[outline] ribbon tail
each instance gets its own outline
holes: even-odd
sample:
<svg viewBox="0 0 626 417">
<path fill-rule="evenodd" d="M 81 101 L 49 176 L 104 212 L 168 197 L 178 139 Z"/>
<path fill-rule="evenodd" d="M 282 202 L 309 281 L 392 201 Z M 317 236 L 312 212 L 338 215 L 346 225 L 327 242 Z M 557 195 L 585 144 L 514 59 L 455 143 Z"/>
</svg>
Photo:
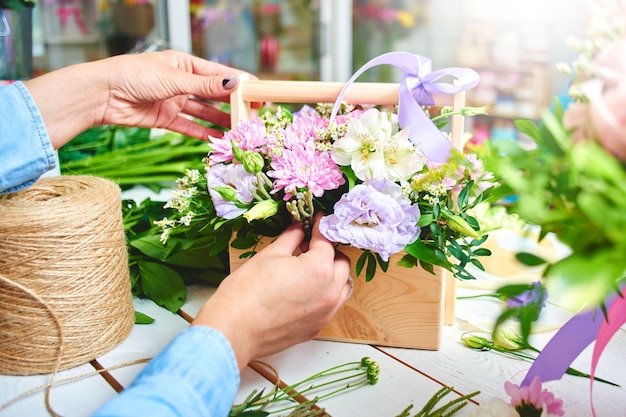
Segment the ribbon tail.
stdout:
<svg viewBox="0 0 626 417">
<path fill-rule="evenodd" d="M 615 301 L 607 313 L 607 320 L 603 321 L 597 334 L 596 342 L 593 349 L 590 376 L 590 403 L 593 416 L 595 417 L 595 410 L 593 404 L 593 385 L 595 373 L 600 357 L 611 339 L 626 321 L 626 299 L 621 295 Z"/>
<path fill-rule="evenodd" d="M 400 86 L 400 94 L 398 110 L 398 123 L 404 128 L 408 128 L 410 139 L 430 161 L 439 163 L 448 161 L 452 148 L 452 144 L 442 133 L 430 119 L 423 109 L 412 97 L 410 92 L 403 82 Z"/>
<path fill-rule="evenodd" d="M 543 382 L 561 379 L 574 360 L 579 356 L 581 352 L 595 340 L 604 320 L 603 314 L 600 308 L 596 308 L 576 315 L 563 325 L 547 344 L 531 366 L 520 386 L 527 386 L 537 375 Z M 614 298 L 610 298 L 606 305 L 612 304 Z"/>
</svg>

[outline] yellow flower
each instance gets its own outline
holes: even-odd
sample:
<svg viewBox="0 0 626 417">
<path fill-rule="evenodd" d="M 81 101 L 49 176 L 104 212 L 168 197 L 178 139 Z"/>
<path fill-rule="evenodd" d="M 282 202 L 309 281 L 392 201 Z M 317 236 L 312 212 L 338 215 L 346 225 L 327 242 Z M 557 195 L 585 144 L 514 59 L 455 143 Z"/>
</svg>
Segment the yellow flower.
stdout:
<svg viewBox="0 0 626 417">
<path fill-rule="evenodd" d="M 402 11 L 398 11 L 397 16 L 398 21 L 402 26 L 406 28 L 410 28 L 414 26 L 415 24 L 415 20 L 414 16 L 410 13 L 406 11 L 400 10 Z"/>
</svg>

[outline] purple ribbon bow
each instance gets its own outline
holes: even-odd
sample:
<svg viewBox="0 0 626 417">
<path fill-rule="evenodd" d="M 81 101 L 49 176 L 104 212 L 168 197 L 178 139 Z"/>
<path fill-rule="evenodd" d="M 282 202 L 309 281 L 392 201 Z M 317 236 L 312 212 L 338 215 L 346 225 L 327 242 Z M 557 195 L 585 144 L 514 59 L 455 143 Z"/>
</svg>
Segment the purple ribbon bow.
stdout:
<svg viewBox="0 0 626 417">
<path fill-rule="evenodd" d="M 450 142 L 430 119 L 421 106 L 431 106 L 435 104 L 433 94 L 454 94 L 475 87 L 479 81 L 479 76 L 477 72 L 468 68 L 450 67 L 431 72 L 431 59 L 422 56 L 406 52 L 390 52 L 374 58 L 361 67 L 350 79 L 343 88 L 334 105 L 331 116 L 331 122 L 337 113 L 343 97 L 349 87 L 363 72 L 372 67 L 384 64 L 393 65 L 403 71 L 403 76 L 400 84 L 398 106 L 398 121 L 401 127 L 409 129 L 409 136 L 414 145 L 419 145 L 421 150 L 428 159 L 434 162 L 443 162 L 447 161 L 452 146 Z M 458 81 L 454 84 L 441 80 L 452 77 Z"/>
</svg>

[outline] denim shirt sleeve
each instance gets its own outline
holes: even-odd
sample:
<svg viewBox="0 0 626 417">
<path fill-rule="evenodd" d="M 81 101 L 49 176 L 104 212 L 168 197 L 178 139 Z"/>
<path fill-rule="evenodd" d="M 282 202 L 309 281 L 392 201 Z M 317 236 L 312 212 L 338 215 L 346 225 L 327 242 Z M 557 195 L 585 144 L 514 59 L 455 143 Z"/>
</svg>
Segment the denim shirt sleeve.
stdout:
<svg viewBox="0 0 626 417">
<path fill-rule="evenodd" d="M 54 150 L 40 113 L 32 97 L 23 83 L 19 81 L 12 84 L 0 87 L 0 193 L 14 192 L 29 187 L 43 174 L 56 167 L 56 162 Z"/>
<path fill-rule="evenodd" d="M 182 332 L 158 355 L 149 363 L 128 388 L 123 391 L 115 398 L 103 406 L 93 417 L 149 416 L 154 417 L 192 417 L 201 416 L 224 417 L 229 416 L 240 381 L 238 365 L 229 341 L 217 330 L 202 326 L 193 326 Z"/>
</svg>

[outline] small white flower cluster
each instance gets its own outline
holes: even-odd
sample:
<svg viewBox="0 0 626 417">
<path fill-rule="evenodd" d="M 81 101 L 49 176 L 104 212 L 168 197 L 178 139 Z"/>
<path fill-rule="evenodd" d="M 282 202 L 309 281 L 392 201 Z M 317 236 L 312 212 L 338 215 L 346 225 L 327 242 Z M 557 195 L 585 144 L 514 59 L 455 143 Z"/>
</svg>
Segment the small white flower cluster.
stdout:
<svg viewBox="0 0 626 417">
<path fill-rule="evenodd" d="M 197 169 L 187 169 L 185 176 L 177 179 L 177 189 L 172 191 L 173 197 L 168 200 L 164 206 L 165 209 L 173 209 L 180 213 L 186 214 L 175 221 L 166 217 L 161 220 L 154 221 L 155 225 L 162 227 L 163 231 L 160 238 L 161 243 L 166 243 L 173 229 L 178 225 L 182 225 L 189 226 L 196 213 L 189 209 L 193 197 L 199 194 L 196 184 L 201 180 L 200 173 Z"/>
<path fill-rule="evenodd" d="M 434 205 L 440 202 L 442 197 L 447 197 L 448 191 L 445 185 L 441 183 L 437 184 L 427 184 L 423 190 L 425 193 L 422 198 L 430 204 Z"/>
</svg>

